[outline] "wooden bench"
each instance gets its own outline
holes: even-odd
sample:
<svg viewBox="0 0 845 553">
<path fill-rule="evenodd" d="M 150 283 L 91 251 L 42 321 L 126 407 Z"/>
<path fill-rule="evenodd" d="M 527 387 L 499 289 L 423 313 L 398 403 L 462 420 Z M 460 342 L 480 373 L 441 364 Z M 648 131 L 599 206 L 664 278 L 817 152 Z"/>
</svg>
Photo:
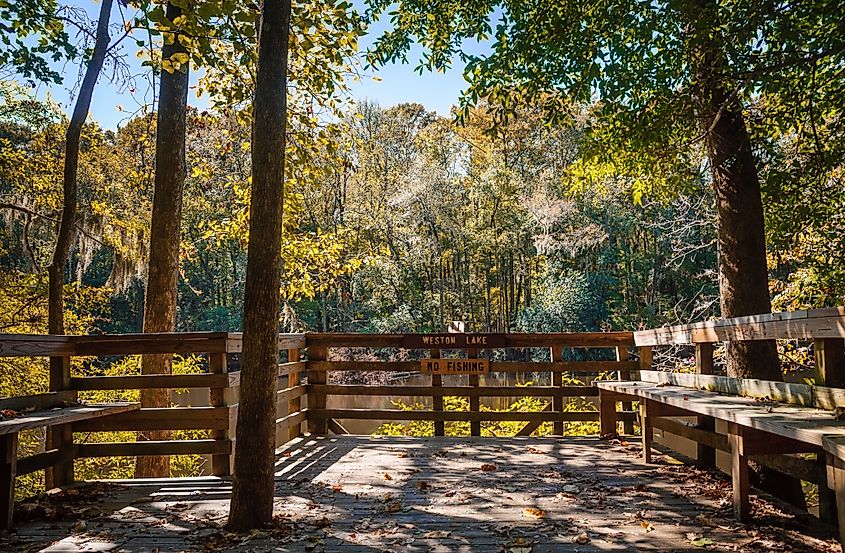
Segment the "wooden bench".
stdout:
<svg viewBox="0 0 845 553">
<path fill-rule="evenodd" d="M 659 417 L 704 416 L 727 422 L 727 443 L 732 459 L 733 505 L 736 518 L 743 521 L 750 515 L 748 457 L 758 455 L 814 453 L 827 462 L 827 486 L 835 490 L 841 539 L 845 544 L 845 420 L 839 420 L 834 411 L 828 410 L 843 392 L 810 386 L 709 376 L 642 371 L 641 381 L 606 381 L 598 382 L 602 434 L 614 434 L 616 429 L 616 401 L 640 401 L 640 416 L 644 461 L 651 462 L 654 419 Z M 732 389 L 759 389 L 758 397 L 745 397 L 725 394 Z M 799 405 L 772 401 L 772 397 L 784 401 L 791 400 Z M 716 388 L 720 391 L 704 390 L 700 387 Z"/>
<path fill-rule="evenodd" d="M 113 415 L 139 409 L 139 403 L 85 404 L 69 404 L 69 398 L 75 398 L 75 394 L 71 395 L 60 392 L 55 393 L 5 399 L 0 400 L 0 409 L 18 411 L 36 407 L 36 410 L 32 410 L 13 417 L 0 420 L 0 530 L 12 527 L 14 507 L 14 487 L 15 479 L 18 474 L 18 435 L 21 431 L 38 428 L 60 427 L 71 433 L 70 423 Z M 63 463 L 69 463 L 72 471 L 73 453 L 72 448 L 68 451 L 56 450 L 49 451 L 21 460 L 28 463 L 21 474 Z"/>
</svg>

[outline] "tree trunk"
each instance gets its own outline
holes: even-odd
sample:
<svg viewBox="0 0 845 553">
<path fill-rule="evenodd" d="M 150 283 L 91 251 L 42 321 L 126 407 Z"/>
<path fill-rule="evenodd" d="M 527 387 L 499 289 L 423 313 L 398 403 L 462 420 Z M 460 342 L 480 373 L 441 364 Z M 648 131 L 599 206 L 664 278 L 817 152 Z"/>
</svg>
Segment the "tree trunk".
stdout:
<svg viewBox="0 0 845 553">
<path fill-rule="evenodd" d="M 745 124 L 741 102 L 732 89 L 737 85 L 727 82 L 725 53 L 719 48 L 725 42 L 711 35 L 719 24 L 714 0 L 692 0 L 687 5 L 686 17 L 690 33 L 692 62 L 694 70 L 694 90 L 705 135 L 705 141 L 716 199 L 720 304 L 722 316 L 726 318 L 767 313 L 772 312 L 768 285 L 764 219 L 759 178 L 750 140 Z M 775 341 L 727 342 L 727 368 L 729 376 L 780 381 L 784 378 L 780 369 Z M 800 481 L 783 477 L 774 471 L 759 467 L 755 470 L 759 487 L 796 505 L 806 506 Z"/>
<path fill-rule="evenodd" d="M 252 193 L 250 205 L 250 223 L 244 306 L 244 335 L 241 378 L 241 393 L 238 413 L 233 490 L 228 524 L 230 529 L 240 531 L 256 528 L 271 521 L 273 512 L 274 478 L 275 386 L 278 358 L 278 316 L 280 297 L 281 249 L 284 180 L 284 164 L 286 117 L 286 95 L 289 27 L 291 0 L 265 0 L 261 18 L 252 143 Z"/>
<path fill-rule="evenodd" d="M 187 62 L 171 73 L 163 69 L 161 73 L 157 120 L 155 189 L 152 212 L 149 261 L 143 332 L 170 332 L 175 330 L 180 246 L 180 230 L 183 188 L 186 175 L 185 142 L 189 68 Z M 169 456 L 143 456 L 136 459 L 135 477 L 169 477 Z M 171 372 L 172 355 L 142 355 L 142 374 L 167 374 Z M 166 389 L 141 390 L 141 407 L 169 407 L 169 395 Z M 173 40 L 171 44 L 165 43 L 162 48 L 162 59 L 171 59 L 174 54 L 186 52 L 179 40 Z M 138 440 L 168 440 L 168 431 L 139 432 Z M 171 21 L 182 13 L 181 8 L 169 3 L 165 14 Z"/>
<path fill-rule="evenodd" d="M 81 132 L 89 111 L 94 89 L 105 59 L 110 37 L 108 30 L 112 0 L 103 0 L 100 10 L 93 53 L 85 72 L 66 134 L 63 185 L 63 209 L 55 248 L 51 264 L 48 268 L 48 329 L 50 334 L 64 334 L 63 299 L 64 269 L 69 256 L 75 234 L 77 207 L 77 177 Z"/>
<path fill-rule="evenodd" d="M 78 166 L 81 132 L 88 114 L 94 90 L 104 62 L 110 39 L 108 28 L 112 4 L 112 0 L 103 0 L 99 13 L 94 48 L 85 72 L 66 133 L 63 185 L 63 206 L 54 253 L 48 269 L 48 333 L 53 334 L 65 334 L 64 317 L 64 270 L 68 260 L 76 232 L 77 200 L 78 189 L 77 182 Z M 50 357 L 50 391 L 58 391 L 64 388 L 69 369 L 63 357 Z M 65 476 L 48 469 L 45 476 L 47 489 L 67 483 Z M 58 427 L 47 431 L 47 448 L 63 447 L 61 432 Z M 64 375 L 60 380 L 55 375 Z M 69 476 L 72 476 L 72 465 Z"/>
<path fill-rule="evenodd" d="M 712 30 L 717 27 L 712 0 L 698 0 L 692 25 L 694 29 L 693 48 L 695 75 L 694 92 L 699 105 L 699 115 L 705 130 L 705 140 L 716 200 L 719 262 L 719 281 L 721 313 L 724 318 L 759 314 L 772 312 L 768 285 L 764 221 L 760 185 L 755 160 L 743 116 L 741 103 L 724 77 L 726 61 L 719 47 L 722 41 L 711 38 Z M 728 376 L 774 380 L 782 380 L 774 341 L 755 341 L 751 342 L 730 342 L 728 348 Z"/>
</svg>

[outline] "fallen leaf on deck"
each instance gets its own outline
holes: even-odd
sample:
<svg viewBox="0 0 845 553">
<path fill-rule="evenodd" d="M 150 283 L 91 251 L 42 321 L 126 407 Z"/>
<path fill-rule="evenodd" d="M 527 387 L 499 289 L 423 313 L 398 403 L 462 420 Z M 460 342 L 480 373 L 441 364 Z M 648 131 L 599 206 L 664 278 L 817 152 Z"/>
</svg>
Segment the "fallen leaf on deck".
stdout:
<svg viewBox="0 0 845 553">
<path fill-rule="evenodd" d="M 496 471 L 496 465 L 491 463 L 486 463 L 481 465 L 480 470 L 486 472 Z"/>
<path fill-rule="evenodd" d="M 390 481 L 394 479 L 387 473 L 384 473 L 383 478 L 385 479 L 383 480 Z"/>
<path fill-rule="evenodd" d="M 654 526 L 650 523 L 644 520 L 640 522 L 641 527 L 645 529 L 646 533 L 653 531 L 655 530 Z"/>
<path fill-rule="evenodd" d="M 544 510 L 536 508 L 524 508 L 522 512 L 522 516 L 528 518 L 538 519 L 546 517 L 546 512 Z"/>
</svg>

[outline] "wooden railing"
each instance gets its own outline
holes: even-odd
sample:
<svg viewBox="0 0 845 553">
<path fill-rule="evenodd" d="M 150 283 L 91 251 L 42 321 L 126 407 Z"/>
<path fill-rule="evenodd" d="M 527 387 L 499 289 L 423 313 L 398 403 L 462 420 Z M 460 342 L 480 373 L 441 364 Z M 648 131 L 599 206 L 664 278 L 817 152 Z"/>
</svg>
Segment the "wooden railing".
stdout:
<svg viewBox="0 0 845 553">
<path fill-rule="evenodd" d="M 565 422 L 598 421 L 599 415 L 595 409 L 564 410 L 566 398 L 588 399 L 597 396 L 597 389 L 589 385 L 564 385 L 564 372 L 581 377 L 596 377 L 601 373 L 611 373 L 614 378 L 625 378 L 640 368 L 639 361 L 630 361 L 630 349 L 633 344 L 633 334 L 628 332 L 539 334 L 461 334 L 459 344 L 437 347 L 424 345 L 424 335 L 394 334 L 306 334 L 309 406 L 308 410 L 309 430 L 314 433 L 345 433 L 342 420 L 359 419 L 386 421 L 433 421 L 435 436 L 445 435 L 445 421 L 469 421 L 471 435 L 480 436 L 482 421 L 523 421 L 527 423 L 516 435 L 529 436 L 544 422 L 553 422 L 553 434 L 563 435 Z M 479 375 L 462 375 L 457 377 L 461 385 L 443 386 L 443 375 L 431 374 L 428 383 L 416 386 L 327 384 L 328 372 L 361 371 L 420 373 L 420 360 L 394 361 L 347 361 L 331 360 L 332 348 L 404 349 L 409 356 L 423 356 L 434 359 L 450 354 L 470 358 L 489 357 L 492 351 L 549 349 L 549 362 L 490 360 L 489 373 L 532 373 L 532 381 L 541 374 L 548 375 L 548 385 L 514 386 L 481 385 Z M 327 399 L 332 396 L 429 397 L 433 408 L 424 410 L 327 408 Z M 481 397 L 536 397 L 550 400 L 543 411 L 503 411 L 481 410 Z M 604 350 L 607 360 L 564 361 L 564 348 L 583 350 Z M 469 411 L 445 411 L 443 399 L 446 395 L 468 398 Z M 634 412 L 623 412 L 620 417 L 630 432 L 633 428 Z M 487 343 L 488 348 L 476 347 Z M 513 359 L 520 355 L 509 355 Z"/>
<path fill-rule="evenodd" d="M 231 475 L 240 381 L 240 371 L 229 371 L 229 357 L 242 351 L 242 337 L 240 333 L 199 332 L 195 333 L 175 333 L 80 336 L 4 335 L 0 338 L 0 357 L 50 357 L 50 393 L 22 398 L 0 399 L 0 408 L 19 409 L 39 406 L 59 393 L 63 401 L 74 402 L 81 391 L 164 389 L 207 389 L 209 394 L 207 406 L 145 408 L 103 418 L 80 421 L 63 428 L 55 427 L 49 434 L 44 452 L 18 460 L 17 474 L 21 475 L 44 469 L 50 470 L 53 485 L 63 485 L 73 478 L 72 463 L 74 459 L 93 457 L 197 454 L 211 456 L 210 474 Z M 76 377 L 71 375 L 71 358 L 117 356 L 160 353 L 205 356 L 207 373 L 191 374 L 97 376 Z M 280 353 L 286 352 L 286 361 L 279 364 L 277 387 L 277 446 L 301 434 L 306 410 L 301 399 L 306 394 L 300 378 L 306 365 L 299 359 L 305 344 L 304 334 L 284 334 L 279 337 Z M 150 431 L 157 430 L 209 430 L 208 439 L 95 443 L 74 443 L 73 432 Z"/>
</svg>

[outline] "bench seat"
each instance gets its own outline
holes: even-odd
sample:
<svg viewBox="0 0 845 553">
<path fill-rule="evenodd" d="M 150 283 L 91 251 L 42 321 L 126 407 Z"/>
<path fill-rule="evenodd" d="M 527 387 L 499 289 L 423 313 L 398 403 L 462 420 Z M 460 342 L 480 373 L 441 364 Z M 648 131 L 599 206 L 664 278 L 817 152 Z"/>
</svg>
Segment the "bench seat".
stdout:
<svg viewBox="0 0 845 553">
<path fill-rule="evenodd" d="M 837 436 L 845 437 L 845 421 L 836 420 L 833 412 L 816 408 L 761 401 L 751 398 L 725 395 L 708 391 L 643 381 L 600 381 L 595 384 L 601 390 L 653 401 L 687 411 L 692 415 L 709 416 L 745 427 L 773 434 L 824 449 L 826 437 Z"/>
<path fill-rule="evenodd" d="M 602 434 L 613 433 L 616 427 L 616 401 L 639 400 L 644 460 L 650 462 L 654 417 L 697 416 L 721 420 L 728 423 L 727 437 L 732 460 L 731 469 L 734 511 L 736 518 L 742 521 L 750 517 L 748 460 L 750 456 L 762 454 L 816 453 L 827 466 L 827 485 L 835 492 L 840 531 L 840 541 L 845 545 L 845 421 L 837 419 L 835 412 L 814 407 L 795 405 L 732 395 L 671 384 L 645 381 L 601 381 L 593 383 L 598 387 Z"/>
<path fill-rule="evenodd" d="M 106 416 L 139 409 L 141 404 L 135 402 L 123 402 L 119 403 L 99 404 L 84 404 L 48 409 L 38 410 L 23 414 L 22 416 L 0 420 L 0 435 L 15 433 L 26 430 L 64 424 Z"/>
<path fill-rule="evenodd" d="M 13 520 L 14 486 L 17 470 L 18 433 L 22 431 L 38 428 L 61 427 L 67 434 L 67 439 L 72 446 L 72 432 L 70 423 L 113 415 L 139 409 L 140 403 L 123 402 L 104 404 L 82 404 L 51 408 L 46 408 L 24 413 L 20 416 L 0 420 L 0 529 L 11 528 Z M 72 456 L 68 465 L 72 477 Z"/>
</svg>

